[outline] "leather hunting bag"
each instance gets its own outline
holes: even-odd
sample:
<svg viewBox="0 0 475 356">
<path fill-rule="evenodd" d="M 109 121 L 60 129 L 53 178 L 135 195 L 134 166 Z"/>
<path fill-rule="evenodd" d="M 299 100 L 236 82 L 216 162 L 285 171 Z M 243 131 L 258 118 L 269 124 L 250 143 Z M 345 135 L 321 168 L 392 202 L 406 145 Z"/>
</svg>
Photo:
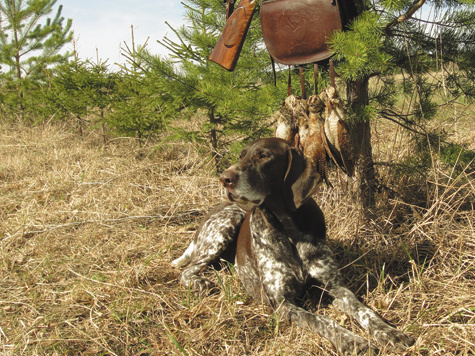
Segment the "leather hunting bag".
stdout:
<svg viewBox="0 0 475 356">
<path fill-rule="evenodd" d="M 357 14 L 352 0 L 295 0 L 263 0 L 260 11 L 262 33 L 268 52 L 275 61 L 287 65 L 298 65 L 320 61 L 328 58 L 332 55 L 328 47 L 327 42 L 333 31 L 342 30 L 351 18 Z"/>
</svg>

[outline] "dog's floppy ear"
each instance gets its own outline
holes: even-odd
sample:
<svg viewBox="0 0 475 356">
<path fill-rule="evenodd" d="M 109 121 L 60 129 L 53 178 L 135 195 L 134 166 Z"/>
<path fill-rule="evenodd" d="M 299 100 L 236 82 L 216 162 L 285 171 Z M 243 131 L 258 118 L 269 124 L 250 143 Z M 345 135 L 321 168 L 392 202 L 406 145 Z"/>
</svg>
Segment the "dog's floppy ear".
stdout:
<svg viewBox="0 0 475 356">
<path fill-rule="evenodd" d="M 289 148 L 287 153 L 288 161 L 288 165 L 284 180 L 283 189 L 283 196 L 285 204 L 290 211 L 295 211 L 314 193 L 321 180 L 321 176 L 316 170 L 312 163 L 308 160 L 306 158 L 300 150 L 295 148 Z"/>
</svg>

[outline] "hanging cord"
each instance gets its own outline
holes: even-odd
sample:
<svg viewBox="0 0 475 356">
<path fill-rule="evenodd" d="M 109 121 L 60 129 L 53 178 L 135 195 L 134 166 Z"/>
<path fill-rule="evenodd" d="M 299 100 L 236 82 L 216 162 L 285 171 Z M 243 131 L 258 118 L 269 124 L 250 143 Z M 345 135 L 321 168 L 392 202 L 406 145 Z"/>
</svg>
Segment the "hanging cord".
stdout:
<svg viewBox="0 0 475 356">
<path fill-rule="evenodd" d="M 291 67 L 289 64 L 288 70 L 289 68 L 288 76 L 288 80 L 287 95 L 290 96 L 292 91 L 291 88 Z"/>
<path fill-rule="evenodd" d="M 270 56 L 272 68 L 273 74 L 274 87 L 278 86 L 276 84 L 276 79 L 277 81 L 276 75 L 275 62 L 272 56 Z"/>
<path fill-rule="evenodd" d="M 300 83 L 301 87 L 301 91 L 302 99 L 306 100 L 306 96 L 305 79 L 304 74 L 303 67 L 301 64 L 299 67 Z"/>
<path fill-rule="evenodd" d="M 234 5 L 235 1 L 233 0 L 224 0 L 225 3 L 226 1 L 226 19 L 229 19 L 234 10 Z"/>
<path fill-rule="evenodd" d="M 316 62 L 314 65 L 314 94 L 317 95 L 318 95 L 318 65 Z"/>
<path fill-rule="evenodd" d="M 329 60 L 330 68 L 330 72 L 331 86 L 334 88 L 336 88 L 335 83 L 335 75 L 333 59 L 331 59 Z"/>
</svg>

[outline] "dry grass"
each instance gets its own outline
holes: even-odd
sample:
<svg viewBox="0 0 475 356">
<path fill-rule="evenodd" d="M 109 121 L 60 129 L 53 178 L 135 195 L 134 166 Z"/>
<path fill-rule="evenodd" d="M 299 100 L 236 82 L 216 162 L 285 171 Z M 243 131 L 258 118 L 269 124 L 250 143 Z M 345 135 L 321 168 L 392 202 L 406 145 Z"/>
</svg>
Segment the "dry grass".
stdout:
<svg viewBox="0 0 475 356">
<path fill-rule="evenodd" d="M 10 355 L 335 355 L 332 345 L 317 336 L 281 322 L 271 311 L 248 298 L 232 271 L 208 272 L 219 287 L 217 292 L 200 299 L 178 284 L 179 270 L 170 266 L 170 261 L 179 256 L 190 240 L 202 216 L 212 204 L 221 200 L 223 192 L 201 147 L 182 143 L 167 144 L 158 149 L 153 142 L 138 148 L 132 139 L 116 139 L 105 145 L 94 132 L 82 138 L 65 126 L 51 125 L 40 127 L 0 124 L 0 354 Z M 329 236 L 351 288 L 368 304 L 377 310 L 388 320 L 417 338 L 417 343 L 406 355 L 474 355 L 475 349 L 475 180 L 468 172 L 450 177 L 446 169 L 435 162 L 430 176 L 420 185 L 428 187 L 427 206 L 416 206 L 396 197 L 388 197 L 369 222 L 360 219 L 350 194 L 338 188 L 331 190 L 322 188 L 316 197 L 324 210 L 329 227 Z M 309 306 L 333 317 L 358 333 L 362 333 L 355 323 L 324 302 Z M 382 157 L 390 151 L 381 146 L 386 140 L 380 133 L 376 153 Z M 402 145 L 403 135 L 393 132 L 393 146 Z M 400 182 L 393 189 L 405 188 L 404 182 Z"/>
</svg>

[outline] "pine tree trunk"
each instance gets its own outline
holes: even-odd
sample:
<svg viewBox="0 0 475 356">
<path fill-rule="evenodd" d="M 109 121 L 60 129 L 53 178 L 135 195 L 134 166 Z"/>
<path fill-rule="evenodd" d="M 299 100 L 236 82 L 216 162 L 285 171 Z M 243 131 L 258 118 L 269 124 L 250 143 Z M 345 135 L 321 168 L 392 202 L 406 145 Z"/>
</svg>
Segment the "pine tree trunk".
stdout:
<svg viewBox="0 0 475 356">
<path fill-rule="evenodd" d="M 358 119 L 350 123 L 350 128 L 357 147 L 360 153 L 360 157 L 357 166 L 356 176 L 357 178 L 357 194 L 362 208 L 365 213 L 375 205 L 375 196 L 376 178 L 374 166 L 371 142 L 371 131 L 370 122 L 364 119 L 360 120 Z M 347 83 L 347 99 L 349 105 L 354 112 L 358 112 L 369 103 L 368 96 L 368 91 L 369 77 L 364 79 L 350 82 Z"/>
<path fill-rule="evenodd" d="M 105 122 L 104 109 L 101 109 L 101 113 L 100 113 L 102 125 L 101 123 L 102 131 L 103 140 L 104 144 L 106 144 L 108 140 L 107 139 L 107 133 L 106 126 Z"/>
<path fill-rule="evenodd" d="M 18 32 L 15 28 L 14 35 L 15 39 L 15 43 L 17 50 L 15 54 L 15 66 L 16 70 L 17 88 L 17 93 L 19 100 L 19 108 L 22 112 L 24 109 L 23 102 L 24 92 L 23 94 L 23 89 L 21 86 L 22 77 L 21 66 L 21 57 L 19 47 L 19 43 Z M 20 113 L 21 117 L 24 113 Z"/>
<path fill-rule="evenodd" d="M 80 136 L 83 137 L 83 120 L 81 116 L 78 115 L 76 116 L 78 120 L 77 122 Z"/>
<path fill-rule="evenodd" d="M 216 117 L 215 119 L 213 108 L 209 109 L 208 114 L 209 121 L 211 125 L 210 135 L 212 150 L 213 159 L 215 164 L 215 167 L 218 172 L 220 171 L 220 161 L 218 155 L 218 142 L 217 133 L 215 127 L 215 126 L 217 122 Z"/>
</svg>

